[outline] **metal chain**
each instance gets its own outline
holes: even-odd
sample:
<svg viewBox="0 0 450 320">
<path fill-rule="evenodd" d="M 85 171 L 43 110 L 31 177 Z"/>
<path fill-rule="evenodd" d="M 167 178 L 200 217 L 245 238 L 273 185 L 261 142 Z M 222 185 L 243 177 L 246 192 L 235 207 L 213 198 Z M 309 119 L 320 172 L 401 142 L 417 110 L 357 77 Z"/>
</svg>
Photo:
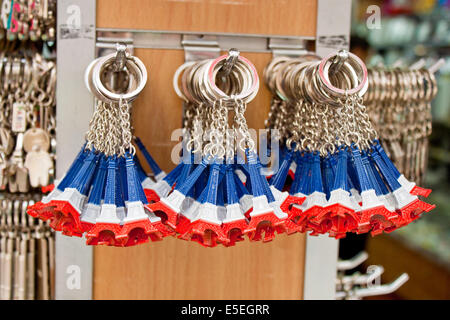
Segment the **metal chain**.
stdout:
<svg viewBox="0 0 450 320">
<path fill-rule="evenodd" d="M 237 144 L 241 151 L 245 152 L 246 149 L 253 153 L 255 147 L 255 143 L 250 134 L 248 128 L 245 116 L 244 115 L 247 105 L 243 101 L 239 100 L 235 100 L 235 104 L 234 109 L 235 115 L 234 120 L 236 127 L 235 126 L 236 137 L 240 137 L 239 141 Z"/>
<path fill-rule="evenodd" d="M 122 140 L 119 147 L 119 155 L 122 157 L 127 149 L 134 157 L 136 151 L 134 146 L 132 144 L 132 137 L 130 119 L 130 106 L 127 101 L 121 100 L 119 104 L 119 108 L 116 108 L 119 114 L 120 126 L 117 127 L 121 129 L 121 136 Z"/>
</svg>

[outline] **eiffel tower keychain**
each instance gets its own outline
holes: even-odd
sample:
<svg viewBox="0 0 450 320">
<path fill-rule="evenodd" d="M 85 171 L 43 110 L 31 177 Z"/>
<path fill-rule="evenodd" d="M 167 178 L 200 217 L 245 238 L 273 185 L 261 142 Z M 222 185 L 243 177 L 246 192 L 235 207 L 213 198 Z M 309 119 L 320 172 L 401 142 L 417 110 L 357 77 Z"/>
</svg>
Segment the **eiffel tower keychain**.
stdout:
<svg viewBox="0 0 450 320">
<path fill-rule="evenodd" d="M 86 136 L 86 142 L 65 175 L 50 194 L 41 201 L 28 208 L 28 213 L 43 220 L 50 220 L 51 228 L 70 236 L 86 236 L 88 244 L 97 245 L 129 246 L 149 241 L 160 240 L 171 233 L 147 207 L 148 202 L 144 190 L 144 184 L 148 184 L 148 178 L 135 155 L 135 148 L 132 144 L 132 137 L 130 121 L 130 104 L 139 94 L 147 82 L 147 73 L 144 65 L 138 58 L 127 54 L 124 46 L 118 45 L 117 52 L 94 60 L 86 69 L 85 78 L 87 86 L 97 99 L 96 109 L 90 123 L 90 128 Z M 108 88 L 101 78 L 111 72 L 125 72 L 127 76 L 118 88 Z M 158 178 L 164 175 L 140 141 L 136 138 L 136 142 Z"/>
</svg>

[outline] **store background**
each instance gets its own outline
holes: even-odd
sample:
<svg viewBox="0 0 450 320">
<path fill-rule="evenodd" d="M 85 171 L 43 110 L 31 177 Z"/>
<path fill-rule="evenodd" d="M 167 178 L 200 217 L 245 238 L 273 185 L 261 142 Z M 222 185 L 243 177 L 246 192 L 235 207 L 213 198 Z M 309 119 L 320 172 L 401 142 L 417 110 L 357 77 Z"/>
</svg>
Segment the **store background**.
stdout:
<svg viewBox="0 0 450 320">
<path fill-rule="evenodd" d="M 172 239 L 125 249 L 86 246 L 83 239 L 71 238 L 57 234 L 56 257 L 49 258 L 47 272 L 42 272 L 45 261 L 36 269 L 36 278 L 48 280 L 37 282 L 35 299 L 162 299 L 311 299 L 311 290 L 314 298 L 334 298 L 336 240 L 328 238 L 322 239 L 299 234 L 287 237 L 280 236 L 270 244 L 246 243 L 236 248 L 207 250 L 197 245 Z M 380 63 L 407 67 L 422 57 L 430 67 L 441 57 L 447 61 L 437 74 L 439 91 L 432 108 L 434 121 L 425 187 L 433 188 L 433 192 L 427 200 L 437 208 L 415 222 L 390 234 L 375 237 L 350 234 L 340 242 L 340 259 L 349 259 L 364 249 L 370 257 L 361 267 L 346 273 L 359 272 L 366 273 L 370 265 L 383 265 L 382 285 L 390 283 L 404 272 L 409 273 L 410 280 L 393 294 L 368 299 L 450 299 L 450 206 L 448 202 L 450 149 L 450 1 L 424 0 L 369 1 L 353 0 L 351 50 L 372 66 Z M 341 11 L 351 13 L 343 0 L 322 1 L 310 0 L 261 1 L 257 0 L 206 0 L 200 1 L 136 0 L 131 3 L 121 0 L 58 0 L 58 27 L 53 30 L 64 36 L 64 41 L 58 40 L 58 103 L 56 115 L 60 124 L 72 124 L 58 126 L 58 169 L 61 175 L 73 159 L 74 145 L 81 144 L 87 127 L 93 100 L 83 84 L 84 69 L 97 54 L 94 50 L 99 34 L 97 29 L 168 30 L 222 32 L 233 34 L 291 35 L 311 37 L 308 48 L 313 51 L 314 39 L 323 34 L 315 30 L 317 25 L 327 25 L 336 34 L 350 29 L 343 14 L 328 4 L 335 2 Z M 180 101 L 171 87 L 172 75 L 185 58 L 182 50 L 137 48 L 134 53 L 144 60 L 152 75 L 145 92 L 137 102 L 134 113 L 135 127 L 159 163 L 168 171 L 172 164 L 167 159 L 173 145 L 167 139 L 172 129 L 178 128 L 181 117 Z M 255 102 L 246 113 L 251 127 L 262 127 L 269 108 L 270 94 L 263 84 Z M 71 39 L 70 29 L 66 23 L 72 13 L 74 3 L 81 4 L 84 37 Z M 257 67 L 260 74 L 271 58 L 272 53 L 243 52 Z M 73 266 L 83 271 L 79 291 L 66 286 Z M 36 48 L 51 60 L 56 59 L 56 42 L 44 42 Z M 371 28 L 375 12 L 367 8 L 380 9 L 380 28 Z M 305 245 L 317 240 L 326 241 L 313 249 Z M 317 277 L 308 275 L 307 264 L 314 271 Z M 180 277 L 179 265 L 189 277 Z M 53 243 L 54 233 L 49 233 L 49 243 Z M 319 2 L 327 4 L 318 9 Z M 334 251 L 328 252 L 330 243 Z"/>
<path fill-rule="evenodd" d="M 427 173 L 425 179 L 425 186 L 434 190 L 427 199 L 437 207 L 432 212 L 424 215 L 418 221 L 387 235 L 373 237 L 365 235 L 348 235 L 346 239 L 340 241 L 340 259 L 349 259 L 362 250 L 368 251 L 369 259 L 357 271 L 364 272 L 369 264 L 383 265 L 385 271 L 382 277 L 382 283 L 391 282 L 403 272 L 407 272 L 411 279 L 397 291 L 389 296 L 378 296 L 369 299 L 450 299 L 450 204 L 449 200 L 450 166 L 450 1 L 446 0 L 437 1 L 431 0 L 394 0 L 386 1 L 364 0 L 353 0 L 352 9 L 351 51 L 364 59 L 368 66 L 373 66 L 381 63 L 387 66 L 397 65 L 408 66 L 422 58 L 426 59 L 427 65 L 431 65 L 440 58 L 444 58 L 446 62 L 437 75 L 439 91 L 432 104 L 433 132 L 430 138 L 430 147 Z M 373 21 L 375 12 L 370 9 L 378 6 L 381 18 L 379 28 L 372 28 L 377 23 Z"/>
</svg>

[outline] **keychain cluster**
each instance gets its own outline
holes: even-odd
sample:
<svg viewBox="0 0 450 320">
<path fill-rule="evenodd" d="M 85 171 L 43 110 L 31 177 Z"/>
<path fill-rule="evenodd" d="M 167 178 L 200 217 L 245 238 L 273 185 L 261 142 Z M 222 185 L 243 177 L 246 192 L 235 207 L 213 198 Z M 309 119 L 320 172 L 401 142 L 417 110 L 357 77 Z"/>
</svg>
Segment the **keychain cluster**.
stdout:
<svg viewBox="0 0 450 320">
<path fill-rule="evenodd" d="M 383 232 L 390 232 L 419 218 L 422 213 L 430 211 L 434 206 L 423 202 L 418 196 L 428 196 L 430 190 L 421 188 L 401 174 L 387 155 L 370 120 L 362 98 L 368 87 L 367 70 L 363 62 L 356 56 L 343 50 L 321 59 L 311 54 L 297 59 L 281 57 L 274 59 L 265 70 L 266 83 L 274 95 L 271 111 L 266 123 L 267 127 L 278 129 L 280 148 L 280 169 L 269 178 L 270 185 L 281 191 L 286 190 L 292 196 L 303 198 L 304 202 L 300 205 L 295 204 L 290 207 L 289 219 L 299 227 L 301 232 L 311 231 L 311 235 L 325 234 L 337 238 L 344 238 L 347 232 L 379 234 Z"/>
<path fill-rule="evenodd" d="M 52 44 L 56 39 L 56 0 L 2 0 L 1 4 L 0 21 L 0 39 L 5 38 L 10 41 L 18 40 L 23 41 L 29 40 L 34 41 L 42 40 Z"/>
<path fill-rule="evenodd" d="M 50 300 L 54 295 L 54 288 L 52 276 L 55 267 L 54 258 L 55 251 L 54 242 L 54 232 L 44 221 L 33 218 L 26 213 L 27 207 L 35 202 L 39 195 L 12 195 L 8 198 L 0 199 L 0 300 Z"/>
<path fill-rule="evenodd" d="M 207 247 L 214 247 L 220 244 L 224 246 L 232 246 L 248 237 L 251 241 L 271 241 L 277 233 L 290 233 L 295 232 L 286 212 L 289 195 L 270 187 L 265 177 L 261 173 L 262 166 L 257 155 L 254 141 L 249 133 L 244 114 L 247 105 L 255 96 L 259 87 L 259 80 L 255 67 L 235 50 L 231 50 L 230 54 L 214 59 L 186 63 L 177 70 L 174 79 L 175 91 L 185 102 L 183 149 L 179 165 L 147 192 L 152 203 L 148 207 L 157 215 L 161 217 L 164 224 L 176 232 L 178 238 L 196 242 Z"/>
<path fill-rule="evenodd" d="M 0 61 L 1 80 L 0 111 L 0 189 L 13 193 L 26 193 L 41 187 L 46 187 L 51 181 L 54 171 L 55 139 L 55 127 L 56 123 L 55 114 L 56 65 L 54 61 L 44 59 L 39 53 L 30 54 L 27 50 L 6 54 L 0 54 Z"/>
<path fill-rule="evenodd" d="M 428 151 L 428 139 L 432 131 L 431 102 L 437 93 L 437 85 L 435 75 L 429 70 L 424 68 L 418 69 L 388 69 L 380 67 L 368 68 L 369 87 L 364 99 L 370 119 L 380 136 L 380 140 L 388 154 L 398 169 L 410 180 L 416 181 L 417 184 L 423 183 L 427 165 Z"/>
<path fill-rule="evenodd" d="M 91 120 L 85 143 L 63 178 L 56 185 L 53 191 L 39 202 L 28 208 L 28 214 L 50 222 L 50 226 L 55 230 L 69 236 L 85 236 L 89 245 L 131 246 L 151 240 L 156 242 L 172 232 L 149 210 L 146 196 L 144 192 L 144 185 L 154 183 L 143 170 L 136 156 L 130 121 L 130 103 L 137 97 L 144 87 L 147 80 L 147 73 L 145 67 L 139 59 L 128 54 L 123 46 L 117 52 L 95 60 L 88 66 L 85 77 L 87 86 L 97 99 L 96 109 Z M 138 138 L 136 144 L 151 158 Z M 117 77 L 118 81 L 105 81 L 105 77 Z"/>
</svg>

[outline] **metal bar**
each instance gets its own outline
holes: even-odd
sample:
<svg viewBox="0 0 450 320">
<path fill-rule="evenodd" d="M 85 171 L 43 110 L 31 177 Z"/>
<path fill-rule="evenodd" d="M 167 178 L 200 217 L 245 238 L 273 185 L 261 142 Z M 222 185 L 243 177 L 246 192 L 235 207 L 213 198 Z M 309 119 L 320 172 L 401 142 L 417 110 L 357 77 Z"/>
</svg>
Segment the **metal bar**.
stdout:
<svg viewBox="0 0 450 320">
<path fill-rule="evenodd" d="M 300 50 L 305 48 L 305 41 L 314 41 L 314 37 L 301 37 L 268 35 L 236 34 L 200 32 L 185 32 L 141 30 L 115 29 L 97 28 L 97 45 L 101 45 L 105 42 L 113 42 L 124 41 L 120 39 L 132 39 L 135 48 L 158 49 L 185 49 L 186 44 L 192 45 L 191 41 L 200 41 L 202 46 L 206 46 L 210 42 L 211 46 L 219 47 L 223 52 L 235 47 L 244 52 L 271 52 L 273 49 L 273 45 L 280 45 L 284 48 L 289 49 L 295 48 Z"/>
<path fill-rule="evenodd" d="M 305 300 L 316 299 L 335 299 L 338 252 L 338 240 L 324 236 L 314 237 L 308 235 L 306 245 L 304 287 L 303 296 Z M 351 19 L 351 0 L 318 0 L 317 22 L 316 35 L 316 53 L 322 57 L 338 50 L 349 50 L 349 46 Z"/>
<path fill-rule="evenodd" d="M 58 40 L 57 60 L 58 64 L 57 73 L 57 154 L 56 172 L 59 179 L 63 176 L 84 141 L 84 135 L 88 128 L 90 118 L 93 112 L 94 103 L 93 98 L 84 85 L 84 68 L 95 58 L 95 35 L 96 1 L 88 0 L 59 0 L 57 8 L 58 34 Z M 56 254 L 55 287 L 55 299 L 92 299 L 93 269 L 93 252 L 92 247 L 86 246 L 83 239 L 74 237 L 70 238 L 57 233 L 55 247 Z"/>
</svg>

